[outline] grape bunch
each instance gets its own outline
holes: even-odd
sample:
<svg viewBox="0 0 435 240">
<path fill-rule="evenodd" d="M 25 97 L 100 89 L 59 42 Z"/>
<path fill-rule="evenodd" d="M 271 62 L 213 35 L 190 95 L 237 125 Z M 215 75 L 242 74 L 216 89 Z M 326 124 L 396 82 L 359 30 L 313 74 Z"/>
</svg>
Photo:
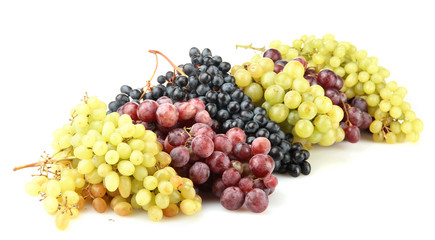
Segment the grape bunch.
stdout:
<svg viewBox="0 0 435 240">
<path fill-rule="evenodd" d="M 261 106 L 267 110 L 268 117 L 273 121 L 279 123 L 281 128 L 287 132 L 293 134 L 297 142 L 303 142 L 305 147 L 310 148 L 312 144 L 317 143 L 324 146 L 329 146 L 344 139 L 344 131 L 339 125 L 344 115 L 342 109 L 338 106 L 333 104 L 331 100 L 326 96 L 323 88 L 318 85 L 311 86 L 309 81 L 304 78 L 306 70 L 306 64 L 305 60 L 298 58 L 288 62 L 282 61 L 280 53 L 274 49 L 270 49 L 264 52 L 263 58 L 253 58 L 253 62 L 248 62 L 241 65 L 234 65 L 231 71 L 235 78 L 237 85 L 242 88 L 248 96 L 256 100 Z M 255 96 L 263 96 L 256 99 Z"/>
<path fill-rule="evenodd" d="M 386 79 L 390 76 L 390 72 L 383 67 L 378 65 L 379 59 L 373 56 L 369 57 L 367 51 L 362 49 L 358 50 L 353 44 L 345 41 L 338 42 L 332 34 L 327 34 L 321 38 L 303 35 L 300 39 L 295 39 L 291 45 L 285 44 L 278 40 L 272 41 L 269 47 L 273 48 L 282 55 L 283 59 L 288 60 L 300 57 L 306 59 L 308 67 L 313 67 L 317 69 L 328 69 L 333 71 L 344 80 L 343 85 L 340 91 L 346 94 L 347 98 L 350 99 L 358 97 L 364 99 L 368 106 L 367 111 L 374 119 L 369 128 L 375 142 L 380 142 L 386 141 L 388 143 L 402 142 L 406 139 L 412 142 L 418 141 L 420 133 L 423 131 L 424 126 L 422 120 L 417 118 L 415 112 L 411 110 L 411 105 L 404 100 L 407 93 L 406 88 L 398 86 L 397 82 L 393 81 L 387 82 Z"/>
<path fill-rule="evenodd" d="M 225 133 L 229 130 L 236 127 L 242 129 L 247 136 L 246 142 L 250 145 L 255 138 L 264 137 L 270 141 L 272 147 L 269 155 L 275 160 L 276 172 L 288 173 L 293 176 L 300 176 L 296 173 L 309 174 L 311 168 L 308 162 L 309 154 L 307 150 L 300 149 L 298 143 L 293 147 L 293 136 L 290 132 L 284 133 L 276 122 L 270 119 L 265 109 L 261 107 L 256 107 L 251 99 L 256 95 L 249 96 L 237 87 L 234 76 L 227 74 L 231 67 L 229 63 L 223 61 L 220 56 L 213 56 L 210 50 L 206 48 L 202 51 L 194 47 L 188 52 L 192 62 L 173 67 L 177 70 L 157 77 L 158 85 L 154 86 L 147 92 L 143 94 L 143 101 L 152 100 L 157 101 L 163 98 L 170 99 L 176 103 L 185 101 L 190 102 L 203 102 L 195 104 L 200 105 L 201 110 L 206 110 L 211 119 L 201 123 L 209 124 L 216 133 Z M 127 114 L 130 108 L 134 112 L 138 104 L 131 102 L 120 102 L 121 96 L 133 88 L 123 85 L 121 89 L 121 93 L 116 96 L 113 106 L 118 106 L 118 109 L 110 109 L 110 111 L 116 111 Z M 183 111 L 191 109 L 190 104 L 186 104 Z M 191 124 L 191 122 L 177 125 Z M 305 169 L 300 172 L 296 169 Z M 135 120 L 134 113 L 131 117 Z"/>
<path fill-rule="evenodd" d="M 195 186 L 202 191 L 212 192 L 221 199 L 222 204 L 226 209 L 236 210 L 246 203 L 247 208 L 255 212 L 262 212 L 267 208 L 268 202 L 267 194 L 272 193 L 277 184 L 277 178 L 271 174 L 275 167 L 275 161 L 268 154 L 271 150 L 271 143 L 266 137 L 259 137 L 252 141 L 252 145 L 246 143 L 246 135 L 242 129 L 236 127 L 230 129 L 224 134 L 217 134 L 212 128 L 213 122 L 202 101 L 196 98 L 192 98 L 188 101 L 179 101 L 174 104 L 170 98 L 163 96 L 156 101 L 147 99 L 139 104 L 133 103 L 127 103 L 118 110 L 137 121 L 141 121 L 148 126 L 154 125 L 156 133 L 156 140 L 162 143 L 163 150 L 170 154 L 172 160 L 170 164 L 180 176 L 191 179 Z M 306 156 L 300 154 L 296 157 L 301 164 Z M 241 178 L 242 174 L 244 178 L 242 182 Z M 305 174 L 310 173 L 306 170 Z"/>
<path fill-rule="evenodd" d="M 310 85 L 321 85 L 325 91 L 325 96 L 329 97 L 334 105 L 339 105 L 343 110 L 345 114 L 343 119 L 340 124 L 340 126 L 344 131 L 346 140 L 352 143 L 358 142 L 360 138 L 360 131 L 368 129 L 372 121 L 372 118 L 368 112 L 368 106 L 366 101 L 362 98 L 356 97 L 352 99 L 348 100 L 346 94 L 338 91 L 343 87 L 343 79 L 331 70 L 327 69 L 323 69 L 318 72 L 313 68 L 308 68 L 303 77 L 310 82 Z M 297 58 L 304 60 L 302 58 Z M 350 104 L 347 102 L 350 101 Z"/>
<path fill-rule="evenodd" d="M 119 216 L 129 216 L 134 208 L 146 210 L 150 219 L 154 221 L 160 221 L 163 216 L 172 217 L 177 215 L 180 210 L 189 216 L 201 210 L 201 198 L 196 194 L 193 183 L 190 179 L 179 176 L 173 168 L 169 166 L 171 159 L 170 155 L 162 151 L 163 147 L 157 140 L 156 134 L 150 130 L 146 130 L 144 124 L 134 124 L 132 118 L 127 114 L 120 115 L 116 112 L 106 115 L 106 104 L 94 97 L 85 97 L 84 102 L 79 104 L 71 112 L 72 121 L 54 132 L 54 139 L 51 145 L 56 152 L 51 156 L 45 155 L 42 161 L 18 167 L 15 170 L 27 167 L 39 167 L 39 174 L 24 186 L 26 191 L 30 196 L 41 196 L 45 210 L 50 214 L 56 215 L 55 220 L 57 229 L 64 230 L 68 227 L 70 219 L 76 218 L 88 199 L 91 199 L 93 208 L 100 213 L 105 212 L 108 204 Z"/>
</svg>

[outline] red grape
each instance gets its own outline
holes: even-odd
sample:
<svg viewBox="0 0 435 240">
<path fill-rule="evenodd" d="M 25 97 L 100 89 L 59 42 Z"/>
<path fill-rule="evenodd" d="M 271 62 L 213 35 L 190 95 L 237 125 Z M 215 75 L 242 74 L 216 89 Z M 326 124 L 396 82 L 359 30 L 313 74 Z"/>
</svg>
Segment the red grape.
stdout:
<svg viewBox="0 0 435 240">
<path fill-rule="evenodd" d="M 230 139 L 224 134 L 217 134 L 213 139 L 216 151 L 220 151 L 227 155 L 231 153 L 232 151 L 233 145 Z"/>
<path fill-rule="evenodd" d="M 206 158 L 210 156 L 213 153 L 214 149 L 214 145 L 213 140 L 209 137 L 204 135 L 200 135 L 193 138 L 191 145 L 193 153 L 198 156 L 202 158 Z"/>
<path fill-rule="evenodd" d="M 241 178 L 241 174 L 240 173 L 237 169 L 233 168 L 228 168 L 230 169 L 225 170 L 222 175 L 222 179 L 225 185 L 228 186 L 237 186 Z"/>
<path fill-rule="evenodd" d="M 258 213 L 262 212 L 267 208 L 268 204 L 268 197 L 266 193 L 262 190 L 257 188 L 254 188 L 246 194 L 245 203 L 246 207 L 253 212 Z"/>
<path fill-rule="evenodd" d="M 345 139 L 350 142 L 353 143 L 355 143 L 359 141 L 360 137 L 360 131 L 358 127 L 356 126 L 349 126 L 344 129 L 345 135 Z"/>
<path fill-rule="evenodd" d="M 218 178 L 214 180 L 212 186 L 212 192 L 215 196 L 220 198 L 224 190 L 227 188 L 223 182 L 221 178 Z"/>
<path fill-rule="evenodd" d="M 194 183 L 199 184 L 205 183 L 209 178 L 210 174 L 210 170 L 207 164 L 206 164 L 202 162 L 195 162 L 191 167 L 189 171 L 189 177 Z"/>
<path fill-rule="evenodd" d="M 241 142 L 246 142 L 246 135 L 242 129 L 235 127 L 237 128 L 232 128 L 226 132 L 226 136 L 228 136 L 229 140 L 230 138 L 233 145 L 234 147 L 236 143 Z"/>
<path fill-rule="evenodd" d="M 250 159 L 249 164 L 251 170 L 254 175 L 259 178 L 262 178 L 273 172 L 274 167 L 274 162 L 272 158 L 268 155 L 264 154 L 257 154 Z"/>
<path fill-rule="evenodd" d="M 245 178 L 240 179 L 239 183 L 239 187 L 242 191 L 247 192 L 248 192 L 253 189 L 254 183 L 252 179 L 248 177 L 243 177 Z"/>
<path fill-rule="evenodd" d="M 159 106 L 156 112 L 156 117 L 158 124 L 159 124 L 164 127 L 172 127 L 176 125 L 179 119 L 179 114 L 175 106 L 171 104 L 167 103 L 166 103 L 159 105 Z"/>
<path fill-rule="evenodd" d="M 269 140 L 267 138 L 263 137 L 257 137 L 251 144 L 251 150 L 253 155 L 260 154 L 268 154 L 271 148 L 271 144 Z"/>
<path fill-rule="evenodd" d="M 236 158 L 241 161 L 247 161 L 252 157 L 251 148 L 249 144 L 242 142 L 237 142 L 233 149 L 233 153 Z"/>
<path fill-rule="evenodd" d="M 137 110 L 137 115 L 139 119 L 140 120 L 144 122 L 154 122 L 156 119 L 156 112 L 159 105 L 158 104 L 158 103 L 152 100 L 144 100 L 139 106 Z"/>
<path fill-rule="evenodd" d="M 263 53 L 263 58 L 269 58 L 274 62 L 275 62 L 282 59 L 281 53 L 276 49 L 271 48 L 267 50 Z"/>
<path fill-rule="evenodd" d="M 138 121 L 139 119 L 137 114 L 138 106 L 140 106 L 136 103 L 132 102 L 128 102 L 121 108 L 122 114 L 128 114 L 131 118 L 134 121 Z"/>
<path fill-rule="evenodd" d="M 171 162 L 172 166 L 177 167 L 182 167 L 186 165 L 189 161 L 190 157 L 190 153 L 188 148 L 184 146 L 179 146 L 172 149 L 172 151 L 170 153 L 172 160 Z"/>
<path fill-rule="evenodd" d="M 177 109 L 179 113 L 179 118 L 182 120 L 187 120 L 191 119 L 196 115 L 197 111 L 195 107 L 191 104 L 187 102 L 181 102 L 177 107 Z"/>
<path fill-rule="evenodd" d="M 236 187 L 228 187 L 223 191 L 221 196 L 220 197 L 220 201 L 222 205 L 222 206 L 229 210 L 236 210 L 243 206 L 245 195 L 243 191 L 240 188 Z"/>
<path fill-rule="evenodd" d="M 210 168 L 213 173 L 221 174 L 230 167 L 230 160 L 226 154 L 222 152 L 218 151 L 214 151 L 206 160 L 206 162 Z"/>
</svg>

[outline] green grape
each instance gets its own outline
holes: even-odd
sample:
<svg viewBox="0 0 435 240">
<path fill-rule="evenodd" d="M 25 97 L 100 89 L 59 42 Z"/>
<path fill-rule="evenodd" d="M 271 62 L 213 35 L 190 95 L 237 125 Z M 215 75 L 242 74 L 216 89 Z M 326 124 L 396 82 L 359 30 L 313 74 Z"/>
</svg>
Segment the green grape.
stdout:
<svg viewBox="0 0 435 240">
<path fill-rule="evenodd" d="M 153 131 L 149 130 L 145 130 L 144 137 L 143 135 L 143 140 L 146 142 L 153 142 L 157 141 L 157 137 L 155 133 Z"/>
<path fill-rule="evenodd" d="M 137 165 L 141 165 L 143 163 L 144 157 L 142 152 L 138 150 L 133 150 L 130 156 L 130 159 L 129 159 L 131 163 L 137 166 Z"/>
<path fill-rule="evenodd" d="M 117 145 L 117 151 L 119 155 L 120 159 L 129 159 L 131 152 L 132 151 L 130 146 L 126 143 L 122 142 Z"/>
<path fill-rule="evenodd" d="M 398 121 L 394 121 L 390 123 L 390 129 L 393 133 L 398 134 L 402 131 L 401 130 L 400 123 Z"/>
<path fill-rule="evenodd" d="M 135 171 L 135 167 L 134 166 L 130 161 L 126 160 L 123 160 L 118 163 L 118 169 L 119 173 L 125 176 L 129 176 L 133 175 L 134 171 Z"/>
<path fill-rule="evenodd" d="M 283 104 L 275 104 L 269 109 L 268 114 L 270 120 L 280 123 L 286 120 L 288 116 L 289 112 L 289 108 L 287 107 Z"/>
<path fill-rule="evenodd" d="M 252 81 L 251 73 L 244 69 L 239 69 L 234 75 L 236 84 L 240 87 L 247 87 Z"/>
<path fill-rule="evenodd" d="M 379 95 L 374 94 L 370 94 L 366 99 L 366 101 L 368 105 L 368 106 L 373 107 L 377 106 L 379 104 L 380 100 Z"/>
<path fill-rule="evenodd" d="M 111 165 L 107 164 L 108 163 L 104 163 L 100 165 L 99 164 L 97 171 L 98 175 L 102 177 L 105 177 L 113 170 Z"/>
<path fill-rule="evenodd" d="M 251 59 L 251 63 L 257 63 L 261 58 L 262 57 L 258 54 L 254 55 Z"/>
<path fill-rule="evenodd" d="M 120 179 L 118 174 L 116 172 L 112 171 L 105 177 L 104 178 L 103 183 L 106 188 L 109 192 L 114 192 L 119 186 Z"/>
<path fill-rule="evenodd" d="M 325 114 L 332 110 L 332 106 L 333 106 L 332 102 L 328 97 L 324 96 L 320 96 L 315 98 L 314 103 L 317 109 L 317 112 L 320 114 Z"/>
<path fill-rule="evenodd" d="M 300 118 L 297 110 L 293 110 L 292 112 L 291 110 L 287 119 L 287 122 L 291 125 L 295 126 L 298 120 L 299 122 Z"/>
<path fill-rule="evenodd" d="M 417 133 L 419 133 L 423 131 L 424 127 L 423 121 L 421 119 L 417 118 L 416 118 L 411 122 L 413 130 Z"/>
<path fill-rule="evenodd" d="M 290 76 L 286 73 L 285 72 L 281 72 L 277 74 L 276 73 L 274 80 L 274 84 L 281 86 L 284 90 L 287 90 L 291 88 L 292 84 L 292 80 Z"/>
<path fill-rule="evenodd" d="M 331 109 L 327 114 L 330 118 L 333 123 L 338 123 L 342 120 L 344 116 L 344 112 L 343 112 L 342 108 L 336 105 L 333 105 Z"/>
<path fill-rule="evenodd" d="M 263 97 L 263 89 L 260 84 L 256 83 L 251 83 L 251 84 L 247 86 L 244 90 L 245 94 L 250 97 L 253 103 L 259 102 Z"/>
<path fill-rule="evenodd" d="M 291 88 L 299 92 L 299 93 L 303 93 L 307 92 L 310 88 L 310 85 L 308 81 L 302 77 L 294 79 L 294 80 L 292 84 L 294 86 Z"/>
<path fill-rule="evenodd" d="M 109 143 L 115 146 L 116 146 L 121 143 L 123 139 L 120 133 L 116 132 L 115 132 L 111 134 L 109 139 Z"/>
<path fill-rule="evenodd" d="M 283 70 L 283 72 L 287 73 L 292 79 L 303 78 L 305 71 L 305 69 L 303 65 L 298 61 L 289 61 L 285 66 Z"/>
<path fill-rule="evenodd" d="M 393 106 L 400 106 L 402 104 L 403 98 L 401 95 L 395 93 L 390 97 L 390 101 Z"/>
<path fill-rule="evenodd" d="M 392 107 L 390 101 L 388 100 L 384 100 L 386 99 L 382 100 L 379 104 L 379 108 L 381 111 L 386 113 L 386 112 L 390 111 L 391 107 Z"/>
<path fill-rule="evenodd" d="M 122 138 L 129 138 L 133 137 L 134 134 L 136 129 L 134 124 L 130 123 L 129 123 L 120 127 L 120 131 L 119 132 Z"/>
<path fill-rule="evenodd" d="M 117 151 L 113 150 L 109 150 L 106 154 L 105 156 L 105 160 L 108 164 L 113 165 L 117 163 L 118 163 L 118 162 L 120 158 L 119 153 Z"/>
<path fill-rule="evenodd" d="M 127 114 L 124 114 L 120 116 L 118 120 L 118 127 L 122 127 L 123 125 L 132 123 L 132 121 L 131 117 Z"/>
<path fill-rule="evenodd" d="M 128 144 L 129 144 L 130 148 L 134 151 L 134 150 L 138 151 L 142 151 L 143 150 L 145 146 L 145 142 L 143 140 L 139 139 L 134 139 L 130 140 Z"/>
<path fill-rule="evenodd" d="M 93 146 L 93 152 L 98 156 L 104 156 L 108 150 L 108 146 L 107 146 L 106 142 L 99 140 L 95 142 Z"/>
<path fill-rule="evenodd" d="M 59 184 L 61 185 L 61 192 L 64 192 L 70 190 L 75 190 L 76 186 L 75 185 L 75 181 L 73 177 L 63 177 L 59 180 Z"/>
<path fill-rule="evenodd" d="M 120 180 L 118 189 L 120 194 L 123 198 L 127 198 L 130 196 L 132 188 L 132 182 L 130 178 L 131 177 L 125 176 L 120 176 Z M 141 183 L 139 183 L 139 186 L 141 186 Z"/>
<path fill-rule="evenodd" d="M 276 74 L 276 73 L 272 71 L 270 72 L 266 72 L 261 78 L 261 84 L 264 89 L 266 89 L 271 86 L 274 85 L 274 81 Z"/>
<path fill-rule="evenodd" d="M 320 142 L 320 141 L 322 138 L 322 133 L 318 130 L 315 128 L 314 128 L 313 132 L 307 139 L 309 142 L 314 144 Z"/>
<path fill-rule="evenodd" d="M 46 190 L 45 192 L 47 196 L 49 196 L 56 197 L 56 198 L 60 195 L 61 191 L 61 187 L 59 181 L 55 180 L 50 180 L 48 181 L 47 182 Z"/>
<path fill-rule="evenodd" d="M 159 183 L 157 178 L 153 176 L 146 176 L 143 181 L 143 185 L 147 190 L 151 191 L 157 188 L 158 184 Z"/>
<path fill-rule="evenodd" d="M 365 93 L 366 94 L 370 94 L 374 93 L 376 89 L 376 85 L 371 81 L 368 81 L 363 84 L 363 89 Z"/>
<path fill-rule="evenodd" d="M 412 131 L 408 133 L 406 133 L 406 138 L 412 142 L 414 142 L 414 143 L 418 141 L 419 139 L 419 133 L 417 133 L 413 131 Z"/>
<path fill-rule="evenodd" d="M 298 113 L 301 119 L 311 120 L 312 119 L 316 116 L 317 112 L 317 108 L 315 104 L 311 102 L 302 102 L 298 108 Z"/>
<path fill-rule="evenodd" d="M 381 130 L 383 125 L 381 121 L 379 120 L 374 120 L 370 125 L 369 130 L 370 128 L 370 132 L 375 133 L 379 133 Z"/>
<path fill-rule="evenodd" d="M 81 159 L 79 163 L 77 168 L 80 174 L 87 174 L 93 171 L 95 167 L 91 160 L 87 159 Z"/>
<path fill-rule="evenodd" d="M 284 90 L 281 86 L 277 85 L 273 85 L 269 87 L 268 87 L 265 92 L 264 95 L 265 100 L 272 105 L 276 104 L 277 103 L 282 103 L 284 98 L 285 91 Z"/>
<path fill-rule="evenodd" d="M 243 66 L 239 65 L 234 65 L 231 69 L 230 74 L 234 76 L 236 72 L 240 69 L 243 69 Z"/>
<path fill-rule="evenodd" d="M 257 63 L 251 63 L 253 64 L 249 65 L 248 69 L 247 69 L 250 74 L 252 78 L 256 79 L 260 79 L 264 72 L 263 67 Z"/>
<path fill-rule="evenodd" d="M 302 101 L 305 102 L 314 102 L 315 97 L 314 96 L 311 92 L 306 92 L 302 94 Z"/>
<path fill-rule="evenodd" d="M 307 138 L 313 133 L 314 129 L 314 127 L 311 121 L 302 119 L 298 121 L 297 122 L 294 128 L 294 129 L 297 135 L 302 138 Z"/>
<path fill-rule="evenodd" d="M 325 133 L 332 128 L 332 124 L 331 120 L 328 116 L 324 115 L 318 115 L 314 120 L 313 122 L 316 129 L 322 133 Z"/>
<path fill-rule="evenodd" d="M 297 109 L 300 104 L 302 100 L 302 97 L 300 93 L 296 91 L 292 90 L 288 92 L 287 92 L 284 97 L 284 104 L 290 109 Z"/>
<path fill-rule="evenodd" d="M 135 199 L 137 204 L 141 206 L 143 206 L 147 204 L 151 201 L 152 198 L 152 194 L 149 190 L 145 189 L 141 189 L 136 193 L 136 197 Z"/>
<path fill-rule="evenodd" d="M 156 206 L 157 206 L 162 209 L 164 209 L 168 207 L 170 203 L 170 200 L 169 196 L 161 193 L 159 193 L 155 195 L 155 200 Z"/>
<path fill-rule="evenodd" d="M 315 85 L 311 86 L 309 91 L 313 94 L 314 97 L 324 96 L 325 93 L 323 87 L 322 87 L 319 85 Z"/>
<path fill-rule="evenodd" d="M 146 177 L 148 176 L 148 172 L 146 168 L 145 167 L 140 165 L 141 166 L 135 166 L 135 172 L 133 174 L 134 178 L 138 180 L 139 181 L 143 181 L 145 177 Z"/>
<path fill-rule="evenodd" d="M 148 217 L 149 217 L 151 221 L 156 222 L 160 221 L 162 219 L 163 215 L 163 213 L 162 209 L 157 206 L 152 206 L 148 208 Z"/>
<path fill-rule="evenodd" d="M 390 132 L 386 133 L 384 137 L 385 137 L 385 139 L 388 144 L 392 144 L 396 143 L 396 136 L 393 132 Z"/>
<path fill-rule="evenodd" d="M 43 204 L 44 208 L 47 212 L 48 213 L 52 215 L 56 213 L 57 212 L 59 207 L 59 203 L 56 197 L 51 196 L 47 196 L 43 201 Z"/>
<path fill-rule="evenodd" d="M 25 185 L 25 190 L 27 194 L 34 197 L 39 195 L 39 194 L 41 190 L 41 186 L 38 184 L 32 181 L 33 182 L 27 182 Z"/>
<path fill-rule="evenodd" d="M 272 105 L 268 102 L 266 101 L 267 102 L 262 102 L 264 103 L 260 106 L 263 108 L 267 111 L 269 111 Z"/>
<path fill-rule="evenodd" d="M 403 121 L 401 124 L 401 129 L 403 133 L 408 134 L 412 132 L 413 130 L 413 126 L 411 122 L 409 121 Z M 407 138 L 409 139 L 408 136 Z"/>
<path fill-rule="evenodd" d="M 401 114 L 402 116 L 402 111 L 400 107 L 394 106 L 392 106 L 389 112 L 390 116 L 397 119 L 400 118 Z"/>
<path fill-rule="evenodd" d="M 336 142 L 336 138 L 337 140 L 336 131 L 333 129 L 331 129 L 322 135 L 322 139 L 318 142 L 319 145 L 324 146 L 329 146 Z"/>
<path fill-rule="evenodd" d="M 269 58 L 261 58 L 258 62 L 258 63 L 262 68 L 264 72 L 265 73 L 269 72 L 273 72 L 274 68 L 274 64 L 273 60 L 272 60 Z M 264 74 L 263 75 L 264 77 Z"/>
<path fill-rule="evenodd" d="M 141 164 L 145 167 L 150 168 L 148 167 L 153 167 L 156 163 L 157 161 L 153 154 L 148 153 L 144 153 L 143 156 L 144 156 L 143 160 L 143 164 Z"/>
</svg>

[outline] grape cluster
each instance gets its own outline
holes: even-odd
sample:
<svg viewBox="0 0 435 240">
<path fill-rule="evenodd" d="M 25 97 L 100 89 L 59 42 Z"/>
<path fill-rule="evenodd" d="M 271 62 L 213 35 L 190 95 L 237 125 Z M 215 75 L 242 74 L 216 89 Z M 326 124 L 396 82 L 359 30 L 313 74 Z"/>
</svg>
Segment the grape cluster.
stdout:
<svg viewBox="0 0 435 240">
<path fill-rule="evenodd" d="M 325 96 L 329 97 L 334 105 L 338 105 L 342 108 L 345 114 L 343 119 L 340 124 L 340 126 L 344 131 L 346 140 L 352 143 L 358 142 L 360 138 L 360 130 L 367 130 L 372 122 L 372 118 L 368 112 L 368 106 L 366 100 L 358 97 L 348 100 L 346 94 L 338 91 L 343 87 L 343 79 L 331 70 L 327 69 L 323 69 L 318 72 L 313 68 L 308 68 L 303 77 L 310 82 L 310 85 L 319 85 L 323 87 L 325 91 Z M 347 102 L 350 101 L 350 104 Z"/>
<path fill-rule="evenodd" d="M 398 86 L 397 82 L 393 81 L 387 82 L 386 79 L 390 76 L 390 72 L 383 67 L 378 65 L 378 58 L 373 56 L 368 58 L 368 52 L 362 49 L 358 50 L 353 44 L 345 41 L 338 42 L 332 34 L 326 34 L 323 38 L 319 38 L 303 35 L 300 39 L 296 39 L 292 42 L 292 46 L 285 44 L 278 40 L 271 42 L 270 47 L 273 48 L 282 55 L 283 59 L 289 60 L 297 57 L 301 57 L 307 60 L 309 67 L 313 67 L 317 69 L 328 69 L 333 71 L 343 79 L 343 87 L 339 90 L 344 93 L 349 100 L 357 97 L 365 100 L 368 106 L 367 111 L 374 119 L 369 128 L 373 136 L 374 141 L 379 142 L 385 141 L 389 143 L 402 142 L 407 139 L 413 142 L 418 141 L 420 133 L 424 127 L 423 123 L 411 109 L 411 105 L 404 100 L 407 93 L 406 88 Z"/>
<path fill-rule="evenodd" d="M 16 170 L 27 167 L 39 167 L 40 175 L 34 177 L 32 181 L 25 185 L 26 192 L 32 196 L 42 195 L 45 210 L 50 214 L 56 214 L 55 222 L 58 229 L 64 230 L 68 227 L 70 219 L 76 218 L 79 212 L 84 206 L 87 199 L 91 199 L 93 208 L 100 213 L 105 212 L 108 204 L 119 216 L 129 216 L 134 208 L 146 210 L 150 219 L 154 221 L 160 221 L 163 216 L 172 217 L 177 215 L 180 210 L 189 216 L 201 210 L 201 198 L 196 194 L 193 183 L 190 179 L 180 177 L 170 165 L 172 156 L 163 151 L 163 146 L 157 140 L 157 136 L 154 132 L 145 129 L 144 124 L 134 124 L 129 114 L 120 115 L 116 112 L 106 115 L 106 104 L 94 97 L 86 97 L 84 103 L 79 104 L 71 112 L 72 121 L 54 132 L 54 138 L 52 146 L 56 153 L 51 156 L 45 156 L 43 160 L 34 164 L 17 167 Z"/>
<path fill-rule="evenodd" d="M 179 101 L 174 104 L 170 98 L 163 96 L 156 101 L 147 99 L 138 105 L 134 103 L 128 103 L 121 107 L 119 111 L 148 126 L 153 125 L 156 132 L 156 140 L 162 143 L 163 150 L 170 154 L 171 165 L 180 176 L 188 178 L 202 191 L 213 191 L 221 200 L 222 205 L 227 209 L 236 210 L 246 203 L 247 208 L 255 212 L 262 212 L 267 208 L 268 202 L 267 194 L 272 193 L 277 184 L 276 177 L 271 174 L 275 167 L 275 161 L 268 154 L 271 150 L 271 143 L 267 138 L 259 137 L 252 141 L 252 145 L 246 143 L 246 135 L 242 129 L 236 127 L 230 129 L 224 134 L 217 134 L 212 128 L 213 122 L 202 101 L 194 97 L 188 101 Z M 295 157 L 299 160 L 304 160 L 308 156 L 301 154 Z M 240 183 L 242 174 L 245 179 Z M 237 198 L 237 204 L 233 199 Z"/>
<path fill-rule="evenodd" d="M 339 125 L 344 115 L 343 110 L 338 106 L 333 104 L 331 100 L 326 96 L 323 88 L 319 85 L 310 85 L 310 82 L 304 78 L 307 66 L 305 60 L 301 58 L 296 58 L 289 62 L 281 60 L 281 54 L 275 49 L 269 49 L 263 53 L 263 58 L 254 57 L 251 62 L 244 63 L 244 65 L 234 65 L 231 71 L 234 76 L 238 86 L 244 88 L 245 93 L 252 98 L 256 96 L 263 96 L 255 99 L 257 104 L 262 104 L 262 107 L 267 110 L 268 117 L 273 121 L 277 122 L 283 130 L 294 135 L 297 142 L 302 142 L 307 149 L 313 144 L 317 143 L 321 145 L 328 146 L 343 140 L 345 135 L 343 130 Z"/>
<path fill-rule="evenodd" d="M 151 91 L 144 93 L 144 99 L 157 101 L 163 97 L 168 98 L 175 102 L 186 101 L 197 101 L 199 98 L 204 104 L 204 108 L 208 113 L 211 119 L 210 125 L 215 132 L 221 133 L 225 133 L 229 130 L 236 127 L 242 129 L 247 136 L 246 143 L 251 144 L 254 139 L 260 137 L 266 137 L 271 143 L 272 148 L 269 154 L 275 160 L 275 171 L 283 172 L 287 172 L 293 176 L 298 176 L 293 169 L 306 169 L 303 171 L 296 171 L 306 175 L 310 173 L 310 166 L 308 162 L 309 153 L 293 144 L 293 135 L 290 133 L 284 133 L 276 122 L 270 119 L 265 109 L 261 107 L 255 107 L 251 98 L 256 98 L 256 95 L 247 96 L 242 89 L 237 87 L 235 77 L 227 73 L 231 68 L 230 64 L 223 61 L 220 56 L 213 56 L 210 50 L 206 48 L 202 51 L 194 47 L 188 52 L 192 62 L 179 66 L 180 70 L 173 72 L 169 71 L 164 75 L 157 76 L 158 85 L 152 87 Z M 116 109 L 109 109 L 112 111 L 118 111 L 120 114 L 127 113 L 131 108 L 134 113 L 136 104 L 132 102 L 128 102 Z M 125 89 L 132 89 L 128 86 L 121 86 L 121 92 Z M 299 167 L 288 167 L 291 164 Z"/>
</svg>

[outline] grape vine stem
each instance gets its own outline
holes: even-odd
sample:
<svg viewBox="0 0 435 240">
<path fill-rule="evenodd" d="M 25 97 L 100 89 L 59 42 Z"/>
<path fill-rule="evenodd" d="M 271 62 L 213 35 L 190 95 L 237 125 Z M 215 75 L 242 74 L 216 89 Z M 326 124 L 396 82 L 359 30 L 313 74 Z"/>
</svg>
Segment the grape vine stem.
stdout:
<svg viewBox="0 0 435 240">
<path fill-rule="evenodd" d="M 253 47 L 253 44 L 252 43 L 248 45 L 242 45 L 236 44 L 236 49 L 240 48 L 247 49 L 252 49 L 257 51 L 264 52 L 266 51 L 266 48 L 264 47 L 259 48 L 257 47 Z"/>
</svg>

